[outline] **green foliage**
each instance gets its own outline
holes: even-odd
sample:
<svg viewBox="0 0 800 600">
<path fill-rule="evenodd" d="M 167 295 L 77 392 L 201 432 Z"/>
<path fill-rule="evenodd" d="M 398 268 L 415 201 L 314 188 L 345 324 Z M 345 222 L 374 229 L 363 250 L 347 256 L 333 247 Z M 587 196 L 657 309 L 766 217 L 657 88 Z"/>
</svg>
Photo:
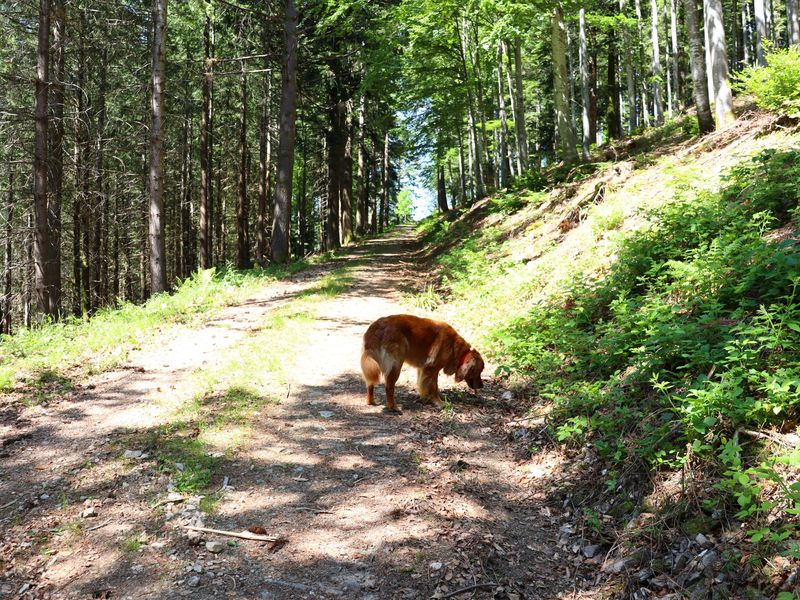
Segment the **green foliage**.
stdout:
<svg viewBox="0 0 800 600">
<path fill-rule="evenodd" d="M 756 518 L 777 507 L 791 517 L 798 513 L 798 491 L 784 482 L 772 463 L 746 467 L 730 435 L 737 430 L 797 422 L 800 418 L 800 250 L 788 230 L 796 230 L 799 201 L 800 152 L 768 150 L 730 169 L 718 194 L 681 188 L 673 201 L 646 215 L 649 226 L 618 238 L 615 264 L 602 276 L 579 273 L 548 302 L 540 303 L 526 314 L 510 318 L 488 336 L 492 358 L 533 381 L 540 396 L 553 400 L 555 437 L 563 442 L 592 443 L 600 455 L 616 462 L 635 456 L 655 467 L 678 468 L 685 460 L 687 443 L 694 454 L 717 456 L 726 472 L 722 488 L 739 503 L 741 517 Z M 783 490 L 779 507 L 759 499 L 764 481 Z M 785 529 L 760 534 L 773 542 L 785 535 Z M 467 244 L 454 255 L 469 256 L 479 250 Z M 615 216 L 602 229 L 619 226 Z M 491 246 L 480 246 L 485 256 L 492 254 Z M 450 276 L 468 278 L 450 268 Z"/>
<path fill-rule="evenodd" d="M 768 52 L 766 56 L 767 65 L 762 67 L 749 67 L 738 75 L 735 86 L 738 90 L 751 94 L 755 99 L 759 107 L 793 118 L 800 118 L 800 49 L 796 45 L 785 49 L 775 49 Z"/>
</svg>

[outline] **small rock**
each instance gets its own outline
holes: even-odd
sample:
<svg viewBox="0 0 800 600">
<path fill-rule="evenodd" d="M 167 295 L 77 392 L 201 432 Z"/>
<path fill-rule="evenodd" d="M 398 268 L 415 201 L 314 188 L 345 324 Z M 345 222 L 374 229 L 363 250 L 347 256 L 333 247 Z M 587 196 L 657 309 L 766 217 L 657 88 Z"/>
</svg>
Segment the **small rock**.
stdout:
<svg viewBox="0 0 800 600">
<path fill-rule="evenodd" d="M 191 570 L 192 570 L 197 573 L 202 573 L 203 571 L 202 563 L 196 562 L 191 565 Z"/>
<path fill-rule="evenodd" d="M 437 571 L 441 569 L 443 565 L 441 562 L 436 561 L 430 563 L 429 566 L 432 570 Z"/>
<path fill-rule="evenodd" d="M 708 550 L 701 553 L 700 558 L 703 568 L 709 568 L 717 561 L 718 555 L 714 550 Z"/>
<path fill-rule="evenodd" d="M 319 413 L 320 417 L 325 418 L 329 418 L 333 417 L 335 413 L 331 411 L 323 410 L 324 411 L 319 411 Z"/>
<path fill-rule="evenodd" d="M 123 458 L 128 459 L 137 459 L 142 457 L 143 452 L 139 450 L 126 450 L 123 456 Z"/>
<path fill-rule="evenodd" d="M 214 553 L 219 553 L 223 551 L 225 547 L 225 544 L 219 541 L 214 540 L 206 542 L 205 546 L 208 551 Z"/>
<path fill-rule="evenodd" d="M 182 472 L 185 470 L 185 467 L 183 463 L 175 463 L 174 466 L 177 471 Z"/>
<path fill-rule="evenodd" d="M 582 551 L 583 555 L 587 558 L 592 558 L 598 554 L 601 550 L 601 546 L 596 544 L 591 545 L 583 546 Z"/>
<path fill-rule="evenodd" d="M 92 506 L 90 506 L 82 511 L 80 514 L 81 519 L 82 518 L 87 518 L 96 517 L 98 513 L 97 513 L 96 509 Z"/>
<path fill-rule="evenodd" d="M 202 534 L 199 532 L 191 530 L 187 530 L 185 535 L 190 544 L 195 545 L 199 545 L 202 540 Z"/>
<path fill-rule="evenodd" d="M 39 498 L 42 500 L 47 500 L 51 497 L 48 494 L 44 493 L 45 494 L 41 494 Z"/>
<path fill-rule="evenodd" d="M 197 576 L 193 576 L 187 581 L 188 586 L 192 587 L 196 587 L 198 586 L 200 582 L 200 578 Z"/>
<path fill-rule="evenodd" d="M 131 566 L 131 571 L 136 574 L 140 573 L 144 570 L 144 566 L 140 564 L 135 564 Z"/>
<path fill-rule="evenodd" d="M 506 391 L 501 395 L 501 399 L 505 401 L 509 401 L 514 399 L 514 394 L 510 391 Z"/>
<path fill-rule="evenodd" d="M 699 545 L 704 547 L 709 544 L 709 541 L 707 537 L 701 533 L 698 533 L 695 538 L 695 542 Z"/>
</svg>

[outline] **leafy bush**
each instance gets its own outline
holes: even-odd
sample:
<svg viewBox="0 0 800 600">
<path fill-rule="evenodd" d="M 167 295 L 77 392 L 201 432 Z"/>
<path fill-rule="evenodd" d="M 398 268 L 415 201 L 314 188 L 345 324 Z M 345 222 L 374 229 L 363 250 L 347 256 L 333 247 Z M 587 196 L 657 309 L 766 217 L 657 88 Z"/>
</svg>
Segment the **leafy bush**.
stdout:
<svg viewBox="0 0 800 600">
<path fill-rule="evenodd" d="M 794 118 L 800 118 L 800 48 L 792 46 L 786 49 L 776 49 L 768 52 L 766 56 L 767 65 L 763 67 L 751 67 L 744 70 L 738 77 L 735 85 L 737 89 L 753 95 L 759 107 Z"/>
</svg>

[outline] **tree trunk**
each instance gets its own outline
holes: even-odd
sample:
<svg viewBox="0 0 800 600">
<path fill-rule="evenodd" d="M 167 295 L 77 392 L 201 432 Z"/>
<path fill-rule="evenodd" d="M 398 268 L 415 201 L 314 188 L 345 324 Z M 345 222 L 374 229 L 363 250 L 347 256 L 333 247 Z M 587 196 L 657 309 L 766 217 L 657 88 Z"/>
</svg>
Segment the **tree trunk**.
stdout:
<svg viewBox="0 0 800 600">
<path fill-rule="evenodd" d="M 497 53 L 497 75 L 499 116 L 501 125 L 499 133 L 500 135 L 500 187 L 504 188 L 508 187 L 510 180 L 510 167 L 508 141 L 509 136 L 506 112 L 506 104 L 504 95 L 503 74 L 503 44 L 499 43 Z"/>
<path fill-rule="evenodd" d="M 150 199 L 149 222 L 150 266 L 152 293 L 160 293 L 167 290 L 163 215 L 164 209 L 164 165 L 163 136 L 166 34 L 167 14 L 167 0 L 153 0 L 153 36 L 152 59 L 152 98 L 149 183 Z"/>
<path fill-rule="evenodd" d="M 763 42 L 767 38 L 766 19 L 765 0 L 754 0 L 754 15 L 756 24 L 755 33 L 755 49 L 756 61 L 759 66 L 765 66 L 766 62 Z"/>
<path fill-rule="evenodd" d="M 677 22 L 677 11 L 676 0 L 669 0 L 670 18 L 670 34 L 672 51 L 671 56 L 671 67 L 673 87 L 673 94 L 675 107 L 679 112 L 682 108 L 681 95 L 681 88 L 679 76 L 679 63 L 680 51 L 678 45 Z"/>
<path fill-rule="evenodd" d="M 467 196 L 466 183 L 466 174 L 464 161 L 463 144 L 462 121 L 463 120 L 459 119 L 458 129 L 457 127 L 458 137 L 459 161 L 459 175 L 460 187 L 459 206 L 465 205 Z"/>
<path fill-rule="evenodd" d="M 663 123 L 663 106 L 661 96 L 661 72 L 660 51 L 658 35 L 658 9 L 656 0 L 651 0 L 651 31 L 652 53 L 653 100 L 653 105 L 654 121 L 657 126 Z"/>
<path fill-rule="evenodd" d="M 325 250 L 330 251 L 340 248 L 340 219 L 341 177 L 343 154 L 343 134 L 342 130 L 343 110 L 343 104 L 339 99 L 335 87 L 335 83 L 331 83 L 329 91 L 329 124 L 326 141 L 327 149 L 327 164 L 328 168 L 327 181 L 327 196 L 325 222 Z"/>
<path fill-rule="evenodd" d="M 469 133 L 472 153 L 470 159 L 472 180 L 475 188 L 475 196 L 480 199 L 486 195 L 486 190 L 482 160 L 482 150 L 478 133 L 476 113 L 472 91 L 472 87 L 466 55 L 471 54 L 469 50 L 466 24 L 463 20 L 458 32 L 460 41 L 459 48 L 461 61 L 462 75 L 467 95 L 468 119 Z M 457 21 L 456 26 L 460 27 Z"/>
<path fill-rule="evenodd" d="M 625 66 L 627 90 L 628 120 L 628 129 L 629 133 L 636 129 L 638 124 L 636 102 L 636 91 L 633 58 L 631 47 L 630 33 L 627 25 L 622 25 L 622 34 L 625 57 Z M 620 12 L 624 17 L 625 13 L 626 0 L 619 0 L 619 8 Z"/>
<path fill-rule="evenodd" d="M 580 7 L 579 14 L 579 66 L 581 81 L 582 117 L 582 153 L 584 161 L 589 159 L 589 147 L 593 141 L 590 139 L 591 131 L 589 108 L 590 101 L 589 94 L 589 72 L 587 58 L 587 44 L 585 26 L 585 9 Z"/>
<path fill-rule="evenodd" d="M 713 102 L 716 125 L 717 129 L 722 129 L 734 121 L 732 94 L 728 79 L 729 74 L 726 43 L 725 39 L 724 24 L 721 0 L 706 0 L 705 24 L 709 34 L 711 63 L 708 67 L 714 83 L 714 93 Z"/>
<path fill-rule="evenodd" d="M 557 128 L 563 161 L 568 164 L 576 162 L 577 157 L 575 134 L 570 116 L 566 51 L 566 34 L 561 4 L 557 3 L 554 9 L 551 22 L 551 38 L 553 58 L 555 107 Z"/>
<path fill-rule="evenodd" d="M 444 167 L 440 164 L 437 167 L 437 202 L 439 210 L 445 215 L 449 210 L 447 200 L 446 184 Z"/>
<path fill-rule="evenodd" d="M 788 32 L 787 30 L 788 41 L 790 45 L 800 45 L 800 23 L 798 17 L 798 0 L 786 0 L 787 22 Z"/>
<path fill-rule="evenodd" d="M 367 177 L 366 136 L 366 94 L 362 94 L 359 104 L 358 121 L 357 148 L 357 157 L 358 169 L 357 176 L 358 180 L 357 189 L 357 221 L 356 228 L 358 237 L 363 236 L 366 232 L 368 221 L 368 187 L 366 179 Z"/>
<path fill-rule="evenodd" d="M 48 0 L 40 0 L 39 11 L 36 79 L 35 84 L 35 117 L 34 178 L 34 215 L 35 223 L 33 256 L 35 273 L 35 286 L 38 312 L 55 317 L 50 311 L 51 306 L 49 300 L 50 279 L 48 275 L 49 231 L 48 214 L 48 110 L 50 6 Z"/>
<path fill-rule="evenodd" d="M 749 66 L 751 61 L 750 54 L 751 39 L 750 16 L 750 3 L 746 0 L 742 0 L 740 4 L 741 10 L 741 24 L 742 46 L 743 67 Z"/>
<path fill-rule="evenodd" d="M 522 61 L 521 54 L 521 42 L 518 36 L 514 42 L 514 64 L 515 86 L 514 95 L 516 100 L 514 106 L 514 111 L 515 128 L 517 139 L 517 148 L 520 161 L 520 173 L 529 170 L 529 155 L 528 151 L 523 90 Z"/>
<path fill-rule="evenodd" d="M 297 55 L 297 26 L 298 16 L 294 0 L 285 0 L 284 29 L 284 51 L 282 65 L 282 94 L 279 118 L 279 145 L 277 162 L 275 207 L 271 240 L 271 257 L 274 262 L 287 263 L 290 257 L 289 251 L 291 212 L 292 181 L 294 162 L 297 86 L 296 77 Z"/>
<path fill-rule="evenodd" d="M 210 140 L 211 118 L 211 83 L 213 64 L 211 60 L 211 37 L 210 33 L 211 21 L 210 15 L 206 13 L 204 27 L 204 57 L 202 81 L 202 108 L 200 130 L 200 183 L 199 224 L 200 268 L 207 269 L 212 266 L 212 220 L 211 145 Z"/>
<path fill-rule="evenodd" d="M 714 129 L 714 123 L 710 107 L 703 42 L 699 29 L 699 19 L 696 0 L 684 0 L 684 9 L 693 82 L 693 95 L 698 117 L 700 133 L 706 133 Z"/>
<path fill-rule="evenodd" d="M 619 86 L 617 78 L 618 64 L 616 34 L 613 30 L 608 33 L 607 85 L 607 91 L 609 98 L 609 106 L 606 115 L 608 135 L 610 139 L 622 138 L 621 108 Z"/>
<path fill-rule="evenodd" d="M 353 175 L 352 140 L 352 130 L 351 126 L 352 114 L 352 104 L 349 100 L 345 105 L 342 127 L 343 133 L 343 154 L 341 168 L 340 208 L 341 212 L 341 238 L 342 244 L 348 245 L 353 240 L 353 211 L 352 207 Z"/>
<path fill-rule="evenodd" d="M 58 317 L 61 311 L 62 282 L 61 277 L 61 209 L 63 198 L 63 163 L 65 72 L 65 7 L 64 0 L 55 0 L 52 5 L 53 29 L 53 64 L 56 79 L 52 82 L 52 98 L 53 122 L 50 130 L 49 173 L 50 193 L 48 199 L 49 240 L 48 259 L 48 288 L 49 314 Z"/>
<path fill-rule="evenodd" d="M 384 141 L 382 177 L 381 196 L 380 227 L 381 232 L 385 230 L 389 222 L 389 198 L 390 176 L 389 172 L 390 166 L 390 136 L 388 128 L 385 133 Z"/>
<path fill-rule="evenodd" d="M 490 155 L 486 126 L 486 120 L 484 112 L 484 101 L 483 80 L 481 68 L 480 47 L 478 36 L 478 26 L 477 22 L 472 26 L 473 40 L 472 44 L 467 43 L 470 58 L 472 62 L 473 72 L 475 76 L 477 99 L 477 109 L 476 113 L 480 120 L 481 144 L 481 149 L 483 153 L 481 157 L 483 174 L 484 174 L 484 183 L 494 188 L 496 183 L 495 180 L 495 170 Z M 465 32 L 471 30 L 465 24 Z"/>
<path fill-rule="evenodd" d="M 247 173 L 248 159 L 247 136 L 247 78 L 244 61 L 241 61 L 241 74 L 239 155 L 238 192 L 237 219 L 237 269 L 248 269 L 252 268 L 250 256 L 249 215 L 249 200 L 247 190 Z"/>
<path fill-rule="evenodd" d="M 643 71 L 645 63 L 643 27 L 643 20 L 640 0 L 634 0 L 636 16 L 637 16 L 637 37 L 636 41 L 639 49 L 639 64 Z M 642 76 L 640 81 L 641 89 L 641 103 L 642 119 L 639 121 L 646 127 L 650 126 L 649 104 L 648 93 L 647 78 Z"/>
<path fill-rule="evenodd" d="M 4 258 L 4 287 L 2 299 L 0 303 L 0 334 L 10 335 L 12 331 L 11 321 L 12 319 L 11 300 L 12 296 L 12 243 L 14 196 L 14 181 L 13 172 L 9 170 L 8 181 L 8 187 L 6 200 Z"/>
<path fill-rule="evenodd" d="M 104 304 L 106 296 L 105 276 L 107 272 L 107 258 L 102 244 L 107 223 L 104 219 L 106 212 L 107 199 L 106 195 L 107 187 L 105 180 L 105 148 L 107 119 L 106 96 L 107 89 L 108 53 L 104 47 L 100 53 L 99 79 L 97 99 L 97 119 L 95 168 L 95 187 L 93 196 L 94 202 L 91 218 L 91 250 L 90 256 L 92 279 L 92 295 L 90 301 L 90 312 L 94 313 L 96 309 Z"/>
</svg>

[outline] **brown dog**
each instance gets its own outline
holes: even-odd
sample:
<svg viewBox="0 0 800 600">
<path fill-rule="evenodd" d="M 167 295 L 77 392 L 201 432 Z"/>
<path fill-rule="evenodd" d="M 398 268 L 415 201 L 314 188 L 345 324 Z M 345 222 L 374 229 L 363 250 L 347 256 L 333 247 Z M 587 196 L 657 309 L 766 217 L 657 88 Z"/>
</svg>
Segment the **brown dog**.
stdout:
<svg viewBox="0 0 800 600">
<path fill-rule="evenodd" d="M 471 389 L 479 389 L 484 386 L 480 376 L 484 366 L 483 358 L 447 323 L 409 315 L 394 315 L 380 318 L 370 325 L 364 336 L 361 364 L 364 379 L 367 385 L 367 405 L 374 405 L 374 388 L 383 375 L 386 391 L 386 410 L 398 411 L 395 401 L 395 385 L 404 363 L 417 367 L 417 389 L 421 396 L 439 407 L 442 403 L 438 388 L 438 374 L 441 369 L 448 375 L 455 375 L 455 382 L 465 381 Z"/>
</svg>

